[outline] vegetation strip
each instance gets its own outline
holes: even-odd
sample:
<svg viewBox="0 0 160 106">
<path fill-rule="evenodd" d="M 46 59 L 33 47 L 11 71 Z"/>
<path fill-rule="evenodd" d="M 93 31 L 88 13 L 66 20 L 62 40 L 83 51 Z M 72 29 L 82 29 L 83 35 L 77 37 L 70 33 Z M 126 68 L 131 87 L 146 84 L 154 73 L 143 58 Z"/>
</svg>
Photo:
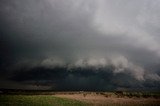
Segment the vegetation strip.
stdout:
<svg viewBox="0 0 160 106">
<path fill-rule="evenodd" d="M 50 95 L 0 95 L 0 106 L 87 106 L 87 104 L 76 100 L 72 100 L 64 98 L 61 98 Z"/>
</svg>

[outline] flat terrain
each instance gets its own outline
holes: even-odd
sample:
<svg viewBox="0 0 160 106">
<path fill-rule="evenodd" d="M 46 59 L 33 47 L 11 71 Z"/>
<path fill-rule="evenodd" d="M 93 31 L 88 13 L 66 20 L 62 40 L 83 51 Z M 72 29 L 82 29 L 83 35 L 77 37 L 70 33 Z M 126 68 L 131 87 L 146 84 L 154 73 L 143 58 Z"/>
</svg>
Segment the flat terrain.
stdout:
<svg viewBox="0 0 160 106">
<path fill-rule="evenodd" d="M 63 98 L 56 97 L 51 95 L 0 95 L 0 106 L 86 106 L 87 104 L 76 100 L 72 100 Z"/>
<path fill-rule="evenodd" d="M 89 93 L 85 92 L 83 93 L 75 93 L 71 94 L 73 93 L 66 94 L 68 93 L 64 94 L 63 93 L 61 94 L 56 94 L 55 96 L 63 98 L 67 98 L 77 100 L 91 104 L 93 106 L 160 106 L 160 98 L 156 98 L 148 97 L 147 98 L 141 97 L 125 97 L 127 96 L 120 97 L 116 97 L 118 96 L 112 93 L 99 93 L 91 92 Z"/>
<path fill-rule="evenodd" d="M 4 93 L 0 95 L 0 106 L 160 106 L 160 100 L 159 93 L 151 93 L 131 92 L 82 92 L 84 91 L 76 92 L 44 92 L 24 91 L 12 92 L 14 91 L 10 92 Z"/>
</svg>

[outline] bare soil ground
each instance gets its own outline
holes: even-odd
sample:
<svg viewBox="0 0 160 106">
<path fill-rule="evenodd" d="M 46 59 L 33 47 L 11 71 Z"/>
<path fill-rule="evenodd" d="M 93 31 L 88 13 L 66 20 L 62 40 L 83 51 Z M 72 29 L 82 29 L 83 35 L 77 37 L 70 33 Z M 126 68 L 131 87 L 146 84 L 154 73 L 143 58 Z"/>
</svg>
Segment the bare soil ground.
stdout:
<svg viewBox="0 0 160 106">
<path fill-rule="evenodd" d="M 108 93 L 109 94 L 104 94 L 92 92 L 86 93 L 87 92 L 84 92 L 80 93 L 58 93 L 54 95 L 58 97 L 59 97 L 72 99 L 77 100 L 88 103 L 94 106 L 160 106 L 160 98 L 154 98 L 148 97 L 150 98 L 145 98 L 131 97 L 133 98 L 125 97 L 118 97 L 114 94 Z"/>
</svg>

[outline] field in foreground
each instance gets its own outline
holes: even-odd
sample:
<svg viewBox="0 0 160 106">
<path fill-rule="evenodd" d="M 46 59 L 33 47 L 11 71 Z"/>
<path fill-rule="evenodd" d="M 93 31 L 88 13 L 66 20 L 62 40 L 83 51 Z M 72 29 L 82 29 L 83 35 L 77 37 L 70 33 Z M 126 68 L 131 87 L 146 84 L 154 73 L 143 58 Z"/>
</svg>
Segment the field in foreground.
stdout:
<svg viewBox="0 0 160 106">
<path fill-rule="evenodd" d="M 56 97 L 51 95 L 0 95 L 0 106 L 87 106 L 87 103 L 84 103 L 80 101 L 68 99 Z"/>
<path fill-rule="evenodd" d="M 91 106 L 160 106 L 160 98 L 156 96 L 156 98 L 152 95 L 151 94 L 147 96 L 146 95 L 144 96 L 140 96 L 140 94 L 135 93 L 131 93 L 123 94 L 125 93 L 121 94 L 121 93 L 116 94 L 112 92 L 108 93 L 110 92 L 82 92 L 80 93 L 63 93 L 55 94 L 55 96 L 63 98 L 67 98 L 75 100 L 77 100 L 91 104 Z M 130 94 L 129 97 L 128 94 Z M 131 96 L 130 96 L 131 94 L 133 95 Z"/>
<path fill-rule="evenodd" d="M 36 92 L 10 92 L 10 94 L 1 94 L 0 97 L 0 106 L 160 106 L 160 102 L 159 93 L 158 96 L 156 92 L 155 94 L 149 93 L 149 94 L 137 92 L 131 92 L 133 93 L 125 92 L 115 92 L 117 93 L 109 92 L 84 92 L 80 91 L 82 92 Z"/>
</svg>

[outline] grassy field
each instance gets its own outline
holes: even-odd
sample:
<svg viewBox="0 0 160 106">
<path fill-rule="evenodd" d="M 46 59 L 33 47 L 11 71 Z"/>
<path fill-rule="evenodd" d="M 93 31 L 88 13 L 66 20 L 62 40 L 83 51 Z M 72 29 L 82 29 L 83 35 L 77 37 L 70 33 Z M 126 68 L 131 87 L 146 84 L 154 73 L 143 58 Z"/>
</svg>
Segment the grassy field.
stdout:
<svg viewBox="0 0 160 106">
<path fill-rule="evenodd" d="M 51 95 L 0 95 L 0 106 L 87 106 L 87 103 L 82 102 L 75 100 L 68 99 L 56 97 Z"/>
<path fill-rule="evenodd" d="M 77 100 L 91 104 L 91 106 L 160 106 L 160 101 L 159 94 L 155 93 L 139 92 L 108 92 L 83 92 L 75 93 L 73 92 L 67 93 L 68 92 L 64 93 L 55 94 L 55 96 L 63 98 L 67 98 Z"/>
<path fill-rule="evenodd" d="M 21 91 L 16 92 L 18 91 L 14 92 L 8 92 L 0 95 L 0 106 L 160 106 L 160 93 L 158 92 L 82 92 L 84 91 L 76 92 L 45 92 L 39 91 L 41 92 Z"/>
</svg>

